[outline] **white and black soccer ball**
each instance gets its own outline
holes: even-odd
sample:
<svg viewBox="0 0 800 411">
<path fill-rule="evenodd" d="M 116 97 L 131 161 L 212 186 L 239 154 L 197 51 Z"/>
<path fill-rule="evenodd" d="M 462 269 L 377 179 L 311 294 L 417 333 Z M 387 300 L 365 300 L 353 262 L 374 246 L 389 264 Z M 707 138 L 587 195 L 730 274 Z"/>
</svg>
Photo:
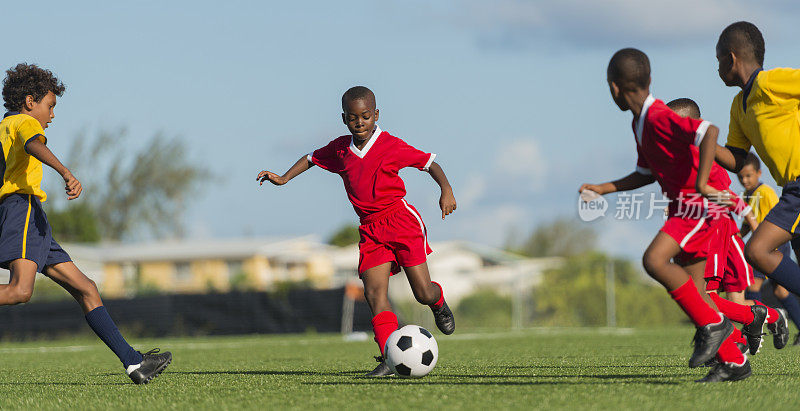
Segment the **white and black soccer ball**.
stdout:
<svg viewBox="0 0 800 411">
<path fill-rule="evenodd" d="M 431 372 L 437 363 L 438 357 L 438 344 L 430 332 L 424 328 L 416 325 L 407 325 L 391 333 L 384 348 L 386 363 L 395 374 L 404 378 L 420 378 Z"/>
</svg>

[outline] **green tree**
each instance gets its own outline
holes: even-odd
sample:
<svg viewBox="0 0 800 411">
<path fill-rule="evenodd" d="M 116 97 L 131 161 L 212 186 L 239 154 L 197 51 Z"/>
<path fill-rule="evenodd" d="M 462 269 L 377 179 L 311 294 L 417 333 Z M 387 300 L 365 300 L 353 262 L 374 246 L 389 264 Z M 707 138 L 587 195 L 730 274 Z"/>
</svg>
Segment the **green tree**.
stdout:
<svg viewBox="0 0 800 411">
<path fill-rule="evenodd" d="M 341 247 L 359 243 L 360 237 L 357 225 L 352 224 L 348 224 L 343 226 L 334 232 L 328 240 L 328 244 Z"/>
<path fill-rule="evenodd" d="M 154 237 L 183 236 L 183 213 L 187 199 L 196 192 L 202 182 L 210 176 L 203 166 L 192 162 L 187 155 L 188 147 L 184 140 L 159 133 L 148 140 L 138 149 L 131 149 L 126 130 L 122 128 L 114 131 L 101 130 L 95 138 L 87 139 L 85 133 L 77 137 L 68 155 L 66 163 L 83 184 L 85 190 L 78 202 L 85 203 L 85 208 L 74 208 L 62 199 L 54 201 L 51 213 L 62 213 L 61 218 L 79 220 L 90 210 L 95 219 L 95 226 L 101 238 L 108 240 L 121 240 L 141 234 Z M 66 230 L 69 236 L 72 231 Z"/>
<path fill-rule="evenodd" d="M 91 205 L 85 202 L 70 202 L 67 207 L 53 210 L 47 212 L 48 222 L 50 223 L 54 236 L 58 241 L 84 243 L 94 243 L 100 241 L 100 233 L 98 227 L 96 215 Z"/>
<path fill-rule="evenodd" d="M 606 324 L 606 270 L 610 262 L 614 263 L 616 312 L 617 324 L 621 326 L 637 326 L 675 324 L 685 319 L 680 310 L 671 300 L 662 287 L 649 281 L 637 270 L 632 262 L 624 259 L 613 259 L 601 253 L 592 252 L 567 258 L 562 267 L 544 272 L 543 281 L 533 290 L 533 299 L 535 307 L 534 322 L 543 325 L 574 326 L 600 326 Z"/>
<path fill-rule="evenodd" d="M 578 255 L 594 249 L 596 244 L 597 236 L 591 227 L 579 223 L 573 218 L 562 217 L 549 223 L 538 226 L 528 238 L 517 248 L 510 248 L 514 252 L 533 257 L 542 257 L 557 256 L 564 257 Z"/>
</svg>

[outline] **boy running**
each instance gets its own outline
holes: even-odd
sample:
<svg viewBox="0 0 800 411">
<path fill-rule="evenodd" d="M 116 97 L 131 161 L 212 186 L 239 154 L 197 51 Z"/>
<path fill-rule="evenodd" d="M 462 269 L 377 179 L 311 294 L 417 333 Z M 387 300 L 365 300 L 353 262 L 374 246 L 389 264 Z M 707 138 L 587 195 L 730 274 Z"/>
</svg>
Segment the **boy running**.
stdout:
<svg viewBox="0 0 800 411">
<path fill-rule="evenodd" d="M 282 176 L 265 170 L 259 173 L 257 179 L 262 184 L 266 180 L 276 185 L 282 185 L 315 165 L 337 174 L 342 178 L 348 197 L 361 221 L 358 271 L 364 285 L 364 294 L 373 314 L 372 326 L 382 356 L 376 358 L 380 364 L 366 376 L 377 377 L 393 375 L 383 358 L 385 344 L 390 334 L 398 329 L 398 320 L 391 307 L 388 297 L 388 285 L 390 276 L 399 272 L 402 266 L 417 301 L 431 307 L 438 329 L 445 334 L 452 334 L 455 329 L 454 317 L 444 299 L 441 285 L 431 281 L 426 261 L 432 251 L 428 245 L 425 226 L 418 211 L 405 201 L 405 186 L 397 172 L 407 166 L 428 172 L 441 188 L 440 205 L 443 219 L 456 209 L 456 202 L 450 185 L 441 167 L 434 161 L 435 155 L 421 151 L 379 128 L 376 123 L 379 116 L 374 93 L 366 87 L 356 86 L 346 91 L 342 97 L 342 120 L 352 134 L 334 139 L 327 145 L 301 158 Z"/>
<path fill-rule="evenodd" d="M 771 187 L 761 182 L 761 176 L 760 161 L 754 153 L 748 152 L 743 168 L 737 174 L 739 181 L 745 190 L 744 195 L 755 214 L 755 221 L 744 221 L 740 230 L 742 237 L 755 230 L 759 223 L 763 221 L 769 212 L 778 202 L 778 197 Z M 799 330 L 800 328 L 800 303 L 795 295 L 779 285 L 773 284 L 773 293 L 784 308 Z M 747 289 L 744 296 L 745 300 L 758 302 L 761 298 L 761 288 L 766 277 L 760 272 L 754 269 L 754 282 Z M 786 325 L 786 341 L 780 341 L 776 335 L 774 342 L 775 348 L 782 348 L 788 340 L 788 325 Z M 785 243 L 777 249 L 783 254 L 789 255 L 791 251 L 790 243 Z M 795 344 L 799 343 L 797 338 Z M 773 330 L 774 326 L 769 328 Z"/>
<path fill-rule="evenodd" d="M 800 294 L 800 266 L 791 260 L 790 255 L 777 249 L 796 237 L 800 216 L 800 112 L 800 69 L 785 68 L 763 69 L 765 46 L 763 36 L 756 26 L 751 23 L 742 21 L 730 25 L 723 30 L 716 45 L 716 55 L 719 65 L 719 76 L 727 86 L 736 86 L 743 89 L 735 97 L 731 106 L 729 130 L 726 146 L 716 148 L 716 161 L 728 170 L 738 173 L 744 166 L 751 145 L 767 167 L 778 184 L 783 186 L 782 194 L 777 204 L 755 230 L 745 248 L 745 257 L 758 270 L 794 294 Z"/>
<path fill-rule="evenodd" d="M 638 161 L 634 172 L 618 180 L 601 184 L 583 184 L 579 190 L 584 196 L 587 190 L 600 194 L 637 189 L 658 180 L 670 201 L 669 217 L 644 254 L 643 265 L 648 274 L 663 285 L 696 326 L 694 351 L 689 361 L 689 367 L 699 367 L 716 356 L 718 363 L 700 382 L 733 381 L 744 379 L 751 375 L 750 363 L 734 342 L 734 326 L 728 319 L 713 308 L 711 301 L 705 301 L 688 272 L 705 273 L 705 261 L 701 259 L 685 267 L 671 262 L 683 252 L 700 255 L 707 250 L 708 238 L 722 219 L 713 217 L 727 215 L 726 209 L 698 198 L 697 193 L 715 194 L 728 187 L 727 175 L 720 169 L 712 170 L 713 156 L 699 157 L 697 147 L 707 139 L 714 144 L 719 130 L 708 122 L 679 116 L 650 94 L 650 63 L 646 55 L 639 50 L 628 48 L 615 53 L 608 65 L 607 79 L 613 100 L 621 110 L 633 112 L 632 126 L 637 147 Z M 682 210 L 695 209 L 701 212 L 700 217 L 678 215 L 679 206 Z"/>
<path fill-rule="evenodd" d="M 762 340 L 762 330 L 765 319 L 769 330 L 774 336 L 773 343 L 776 348 L 783 349 L 789 339 L 785 316 L 778 311 L 756 300 L 749 303 L 745 300 L 744 291 L 755 282 L 753 271 L 743 256 L 744 244 L 733 219 L 727 215 L 722 218 L 717 234 L 711 236 L 708 240 L 709 251 L 706 256 L 705 279 L 705 288 L 711 299 L 723 314 L 732 320 L 743 324 L 742 332 L 747 339 L 747 344 L 752 355 L 758 353 Z M 729 185 L 726 189 L 734 202 L 734 212 L 744 217 L 746 223 L 757 225 L 751 206 L 729 191 L 730 180 L 718 164 L 712 164 L 712 171 L 724 176 Z M 672 101 L 666 105 L 681 116 L 701 120 L 700 107 L 690 98 L 680 98 Z M 719 295 L 720 289 L 726 293 L 726 300 Z M 697 285 L 699 279 L 690 271 Z"/>
<path fill-rule="evenodd" d="M 36 273 L 40 272 L 60 285 L 74 297 L 83 310 L 87 323 L 103 342 L 117 355 L 131 380 L 137 384 L 145 384 L 160 374 L 171 362 L 172 356 L 170 352 L 158 353 L 157 349 L 143 354 L 133 349 L 122 336 L 104 306 L 95 283 L 83 274 L 52 236 L 51 229 L 41 204 L 48 196 L 41 187 L 44 163 L 58 172 L 64 180 L 69 201 L 78 198 L 82 191 L 82 185 L 48 148 L 44 130 L 53 119 L 57 97 L 63 94 L 65 87 L 49 70 L 22 63 L 7 71 L 2 91 L 6 113 L 0 123 L 0 141 L 4 160 L 0 168 L 3 174 L 3 182 L 0 191 L 0 267 L 11 270 L 8 285 L 0 285 L 0 305 L 11 305 L 28 302 L 32 295 Z"/>
</svg>

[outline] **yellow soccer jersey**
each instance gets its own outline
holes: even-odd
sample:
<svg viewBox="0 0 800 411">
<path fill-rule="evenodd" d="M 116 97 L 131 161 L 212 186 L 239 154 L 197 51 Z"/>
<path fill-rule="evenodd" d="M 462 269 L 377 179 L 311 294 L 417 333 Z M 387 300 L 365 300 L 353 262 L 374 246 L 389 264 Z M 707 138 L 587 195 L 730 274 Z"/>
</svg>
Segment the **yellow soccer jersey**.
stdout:
<svg viewBox="0 0 800 411">
<path fill-rule="evenodd" d="M 771 70 L 758 72 L 747 95 L 747 87 L 735 97 L 731 106 L 729 133 L 726 145 L 748 151 L 752 146 L 771 173 L 776 182 L 782 186 L 800 177 L 800 69 L 776 68 Z M 743 97 L 746 93 L 746 99 L 743 103 Z"/>
<path fill-rule="evenodd" d="M 41 187 L 43 172 L 42 163 L 37 159 L 26 152 L 25 145 L 34 138 L 46 143 L 43 129 L 38 120 L 26 114 L 12 112 L 6 114 L 0 123 L 0 142 L 2 146 L 4 162 L 0 166 L 3 171 L 3 183 L 0 189 L 0 200 L 13 193 L 30 194 L 36 195 L 42 201 L 46 201 L 46 194 Z"/>
<path fill-rule="evenodd" d="M 765 218 L 771 209 L 778 203 L 779 199 L 777 195 L 773 189 L 767 185 L 762 183 L 754 191 L 747 199 L 748 203 L 753 210 L 756 219 L 759 224 L 764 221 Z"/>
</svg>

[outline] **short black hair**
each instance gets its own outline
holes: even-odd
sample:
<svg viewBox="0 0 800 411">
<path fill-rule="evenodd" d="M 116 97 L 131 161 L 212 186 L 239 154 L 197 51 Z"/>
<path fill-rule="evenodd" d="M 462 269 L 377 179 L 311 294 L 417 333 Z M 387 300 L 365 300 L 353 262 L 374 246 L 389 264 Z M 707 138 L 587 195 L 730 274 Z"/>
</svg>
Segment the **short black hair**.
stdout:
<svg viewBox="0 0 800 411">
<path fill-rule="evenodd" d="M 744 21 L 740 21 L 727 26 L 720 35 L 717 45 L 720 51 L 727 53 L 732 51 L 738 58 L 752 59 L 763 67 L 765 51 L 765 42 L 762 34 L 758 28 L 752 23 Z"/>
<path fill-rule="evenodd" d="M 667 106 L 671 109 L 676 112 L 680 110 L 684 110 L 688 111 L 688 117 L 697 119 L 701 118 L 701 114 L 700 109 L 697 103 L 693 100 L 689 98 L 678 98 L 667 103 Z"/>
<path fill-rule="evenodd" d="M 753 168 L 757 171 L 761 170 L 760 169 L 761 163 L 758 157 L 751 151 L 747 155 L 744 162 L 743 167 L 749 165 L 753 166 Z"/>
<path fill-rule="evenodd" d="M 65 90 L 65 86 L 59 79 L 55 77 L 51 71 L 40 67 L 34 64 L 21 63 L 6 71 L 6 76 L 3 82 L 3 88 L 2 92 L 5 108 L 10 111 L 20 111 L 24 105 L 26 96 L 31 95 L 38 103 L 48 92 L 52 92 L 57 96 L 62 96 Z"/>
<path fill-rule="evenodd" d="M 350 102 L 355 100 L 364 99 L 370 101 L 372 104 L 374 110 L 376 100 L 373 92 L 368 88 L 364 86 L 356 86 L 349 89 L 343 94 L 342 99 L 342 109 L 346 111 L 346 105 Z"/>
<path fill-rule="evenodd" d="M 626 48 L 618 51 L 613 55 L 608 65 L 607 73 L 609 79 L 617 84 L 621 89 L 626 90 L 645 89 L 649 87 L 651 69 L 649 59 L 645 53 L 635 48 Z"/>
</svg>

